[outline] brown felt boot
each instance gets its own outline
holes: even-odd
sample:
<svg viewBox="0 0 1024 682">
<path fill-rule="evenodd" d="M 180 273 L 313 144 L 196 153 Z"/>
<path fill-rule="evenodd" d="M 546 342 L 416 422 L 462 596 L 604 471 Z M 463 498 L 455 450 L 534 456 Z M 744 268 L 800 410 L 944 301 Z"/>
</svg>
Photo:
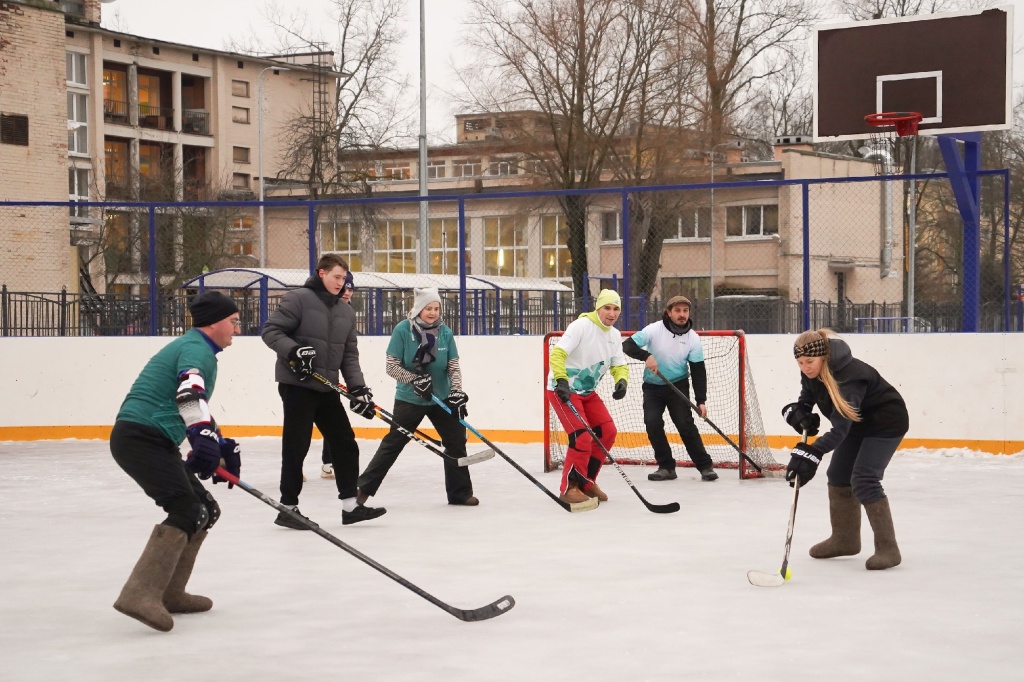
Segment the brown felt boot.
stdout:
<svg viewBox="0 0 1024 682">
<path fill-rule="evenodd" d="M 597 485 L 596 480 L 587 487 L 582 491 L 586 496 L 591 498 L 596 497 L 601 502 L 608 502 L 608 495 Z"/>
<path fill-rule="evenodd" d="M 842 487 L 829 485 L 828 490 L 832 535 L 827 539 L 810 547 L 809 554 L 812 558 L 821 559 L 855 555 L 861 551 L 861 506 L 852 493 L 852 487 Z"/>
<path fill-rule="evenodd" d="M 588 501 L 589 497 L 585 493 L 581 491 L 577 484 L 571 482 L 564 493 L 558 498 L 564 502 L 570 504 L 574 504 Z"/>
<path fill-rule="evenodd" d="M 866 562 L 866 569 L 871 570 L 882 570 L 898 566 L 901 562 L 901 555 L 896 540 L 888 498 L 884 497 L 880 500 L 864 506 L 874 534 L 874 541 L 875 553 Z"/>
<path fill-rule="evenodd" d="M 182 551 L 178 561 L 177 566 L 163 595 L 163 604 L 171 614 L 205 612 L 212 608 L 212 600 L 204 596 L 192 595 L 184 591 L 193 570 L 197 555 L 207 535 L 207 531 L 202 531 L 195 534 Z"/>
<path fill-rule="evenodd" d="M 178 528 L 161 524 L 155 527 L 142 554 L 114 605 L 116 610 L 160 631 L 171 631 L 174 620 L 162 602 L 162 598 L 174 572 L 187 540 L 186 534 Z"/>
</svg>

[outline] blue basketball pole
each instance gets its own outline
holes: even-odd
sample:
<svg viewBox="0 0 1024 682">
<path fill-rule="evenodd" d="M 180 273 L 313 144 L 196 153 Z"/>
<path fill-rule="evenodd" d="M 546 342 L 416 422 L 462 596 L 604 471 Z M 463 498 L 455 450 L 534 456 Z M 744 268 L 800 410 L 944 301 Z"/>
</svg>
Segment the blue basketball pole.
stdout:
<svg viewBox="0 0 1024 682">
<path fill-rule="evenodd" d="M 981 168 L 981 132 L 937 135 L 939 145 L 963 222 L 962 305 L 962 332 L 978 332 L 980 325 L 980 214 L 979 210 L 980 184 L 978 172 Z M 958 148 L 957 142 L 963 142 L 963 155 Z"/>
</svg>

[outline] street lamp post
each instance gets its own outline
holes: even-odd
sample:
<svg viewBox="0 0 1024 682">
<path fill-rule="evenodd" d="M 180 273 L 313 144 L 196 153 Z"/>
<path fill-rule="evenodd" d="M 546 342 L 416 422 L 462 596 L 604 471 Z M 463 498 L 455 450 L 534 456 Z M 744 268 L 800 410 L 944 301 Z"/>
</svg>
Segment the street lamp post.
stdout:
<svg viewBox="0 0 1024 682">
<path fill-rule="evenodd" d="M 263 132 L 263 110 L 264 106 L 263 95 L 263 77 L 266 71 L 273 69 L 275 73 L 292 70 L 282 66 L 268 66 L 261 70 L 257 79 L 257 92 L 258 142 L 259 201 L 259 264 L 262 269 L 267 265 L 266 255 L 266 231 L 264 202 L 265 194 L 265 181 L 263 165 L 264 157 Z"/>
<path fill-rule="evenodd" d="M 709 324 L 711 329 L 715 329 L 715 296 L 714 273 L 715 251 L 714 245 L 715 241 L 714 229 L 715 225 L 715 207 L 714 203 L 715 171 L 715 150 L 721 147 L 737 148 L 740 143 L 733 141 L 718 144 L 713 146 L 709 154 L 710 158 L 711 187 L 710 188 L 710 223 L 709 227 L 710 245 L 709 260 L 710 258 L 709 273 L 710 297 Z"/>
<path fill-rule="evenodd" d="M 419 105 L 418 178 L 419 196 L 424 197 L 428 196 L 426 118 L 426 59 L 425 36 L 425 0 L 420 0 L 419 7 L 420 16 L 419 27 Z M 430 273 L 429 250 L 428 202 L 422 198 L 419 202 L 418 249 L 418 263 L 417 272 Z"/>
</svg>

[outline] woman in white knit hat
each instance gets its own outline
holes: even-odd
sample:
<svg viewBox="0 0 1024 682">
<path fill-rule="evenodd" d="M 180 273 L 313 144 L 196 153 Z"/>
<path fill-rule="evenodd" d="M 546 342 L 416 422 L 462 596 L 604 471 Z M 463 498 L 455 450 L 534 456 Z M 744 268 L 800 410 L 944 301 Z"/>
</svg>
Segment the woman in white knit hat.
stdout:
<svg viewBox="0 0 1024 682">
<path fill-rule="evenodd" d="M 620 298 L 616 291 L 605 289 L 598 296 L 594 311 L 582 314 L 570 324 L 550 354 L 547 397 L 569 437 L 569 446 L 565 459 L 560 490 L 562 500 L 571 504 L 585 501 L 591 496 L 607 502 L 607 495 L 597 486 L 596 479 L 605 459 L 604 453 L 585 427 L 565 404 L 571 402 L 606 449 L 611 450 L 618 432 L 605 405 L 595 388 L 609 370 L 615 383 L 612 399 L 621 400 L 626 394 L 628 373 L 619 330 L 613 326 L 620 314 Z"/>
<path fill-rule="evenodd" d="M 398 382 L 393 413 L 394 421 L 408 431 L 414 431 L 426 416 L 440 436 L 446 453 L 453 457 L 466 457 L 466 429 L 459 421 L 467 416 L 468 395 L 463 391 L 458 352 L 452 330 L 441 321 L 441 298 L 436 288 L 414 289 L 415 298 L 407 319 L 396 325 L 387 349 L 386 373 Z M 376 453 L 358 480 L 359 492 L 358 499 L 364 501 L 376 494 L 386 475 L 410 440 L 394 426 L 381 442 Z M 446 494 L 449 505 L 477 506 L 480 502 L 474 495 L 469 470 L 446 460 L 444 464 Z M 437 396 L 451 409 L 450 413 L 432 401 L 432 396 Z"/>
</svg>

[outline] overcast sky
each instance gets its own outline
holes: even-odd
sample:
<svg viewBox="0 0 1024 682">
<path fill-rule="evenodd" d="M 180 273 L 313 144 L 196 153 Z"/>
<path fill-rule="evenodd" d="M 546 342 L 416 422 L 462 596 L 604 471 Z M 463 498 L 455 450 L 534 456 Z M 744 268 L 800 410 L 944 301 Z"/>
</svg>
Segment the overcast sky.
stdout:
<svg viewBox="0 0 1024 682">
<path fill-rule="evenodd" d="M 252 33 L 263 34 L 268 33 L 262 13 L 266 0 L 178 0 L 158 3 L 151 0 L 112 0 L 103 4 L 103 23 L 105 27 L 146 37 L 217 49 L 226 49 L 229 40 L 243 38 Z M 428 128 L 432 141 L 439 138 L 449 141 L 454 139 L 454 110 L 445 93 L 457 89 L 452 62 L 461 62 L 461 19 L 468 5 L 467 0 L 426 0 L 426 33 L 428 100 Z M 419 55 L 419 0 L 406 0 L 406 35 L 399 62 L 404 67 L 415 94 L 418 83 Z M 998 5 L 1015 4 L 1014 11 L 1016 57 L 1014 69 L 1015 83 L 1024 83 L 1024 7 L 1019 0 L 1007 1 Z M 326 0 L 281 0 L 286 6 L 306 8 L 313 17 L 327 5 Z"/>
</svg>

